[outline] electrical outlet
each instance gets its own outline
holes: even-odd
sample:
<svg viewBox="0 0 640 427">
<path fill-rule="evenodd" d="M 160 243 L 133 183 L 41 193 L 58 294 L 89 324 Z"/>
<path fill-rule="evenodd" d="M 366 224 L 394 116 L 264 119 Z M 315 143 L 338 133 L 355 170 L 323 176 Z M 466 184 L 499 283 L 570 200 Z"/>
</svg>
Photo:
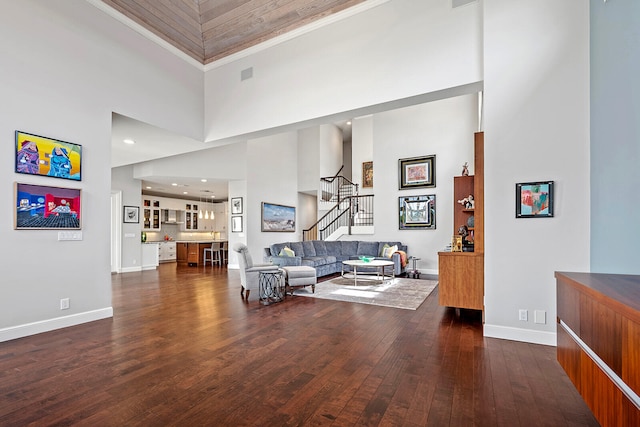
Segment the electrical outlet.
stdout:
<svg viewBox="0 0 640 427">
<path fill-rule="evenodd" d="M 64 298 L 60 300 L 60 308 L 61 310 L 65 310 L 70 308 L 70 299 L 68 298 Z"/>
<path fill-rule="evenodd" d="M 525 309 L 520 309 L 519 312 L 519 320 L 522 321 L 527 321 L 528 319 L 528 311 Z"/>
</svg>

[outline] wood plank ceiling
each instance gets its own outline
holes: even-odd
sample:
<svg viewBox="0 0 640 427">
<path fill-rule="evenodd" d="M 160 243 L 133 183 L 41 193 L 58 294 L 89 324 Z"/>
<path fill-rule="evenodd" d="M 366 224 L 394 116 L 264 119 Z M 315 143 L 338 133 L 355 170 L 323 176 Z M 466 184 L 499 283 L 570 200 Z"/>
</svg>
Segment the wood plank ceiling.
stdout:
<svg viewBox="0 0 640 427">
<path fill-rule="evenodd" d="M 102 0 L 103 2 L 147 29 L 201 63 L 207 64 L 261 43 L 270 39 L 361 3 L 366 0 Z"/>
</svg>

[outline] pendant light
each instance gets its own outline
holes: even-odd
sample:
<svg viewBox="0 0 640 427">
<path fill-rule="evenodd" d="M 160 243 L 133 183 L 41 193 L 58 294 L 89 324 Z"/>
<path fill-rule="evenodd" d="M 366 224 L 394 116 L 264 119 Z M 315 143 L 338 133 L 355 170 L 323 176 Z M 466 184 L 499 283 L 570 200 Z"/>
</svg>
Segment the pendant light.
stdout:
<svg viewBox="0 0 640 427">
<path fill-rule="evenodd" d="M 201 196 L 199 196 L 199 201 L 200 203 L 198 217 L 199 219 L 203 219 L 202 202 Z"/>
</svg>

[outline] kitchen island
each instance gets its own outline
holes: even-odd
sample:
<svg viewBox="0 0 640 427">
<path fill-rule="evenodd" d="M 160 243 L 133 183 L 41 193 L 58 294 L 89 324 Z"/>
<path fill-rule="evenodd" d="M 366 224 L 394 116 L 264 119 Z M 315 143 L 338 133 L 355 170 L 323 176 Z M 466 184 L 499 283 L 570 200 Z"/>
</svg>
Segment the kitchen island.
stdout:
<svg viewBox="0 0 640 427">
<path fill-rule="evenodd" d="M 195 241 L 177 240 L 176 245 L 177 263 L 185 263 L 191 266 L 203 265 L 204 255 L 204 248 L 210 248 L 212 243 L 226 243 L 228 240 L 199 240 Z"/>
</svg>

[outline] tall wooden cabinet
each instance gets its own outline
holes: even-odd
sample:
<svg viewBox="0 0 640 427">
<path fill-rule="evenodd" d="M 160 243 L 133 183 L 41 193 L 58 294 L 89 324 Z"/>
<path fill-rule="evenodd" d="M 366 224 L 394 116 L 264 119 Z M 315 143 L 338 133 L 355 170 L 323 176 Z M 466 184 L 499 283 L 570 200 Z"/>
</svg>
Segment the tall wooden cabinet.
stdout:
<svg viewBox="0 0 640 427">
<path fill-rule="evenodd" d="M 484 310 L 484 136 L 483 132 L 477 132 L 474 139 L 474 176 L 454 177 L 454 187 L 453 210 L 454 214 L 453 235 L 457 235 L 460 225 L 467 225 L 473 236 L 473 252 L 439 252 L 439 305 L 479 310 Z M 466 208 L 457 201 L 473 194 L 474 204 L 474 209 Z M 473 215 L 473 224 L 468 220 Z"/>
</svg>

